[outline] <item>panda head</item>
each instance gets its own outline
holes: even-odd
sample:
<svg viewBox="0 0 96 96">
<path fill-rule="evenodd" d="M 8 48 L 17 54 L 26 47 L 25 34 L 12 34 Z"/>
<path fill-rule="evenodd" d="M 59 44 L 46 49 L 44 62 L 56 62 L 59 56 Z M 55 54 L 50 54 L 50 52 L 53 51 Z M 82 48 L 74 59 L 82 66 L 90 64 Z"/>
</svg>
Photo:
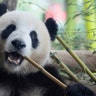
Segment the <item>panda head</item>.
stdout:
<svg viewBox="0 0 96 96">
<path fill-rule="evenodd" d="M 57 26 L 55 21 L 51 18 L 50 18 L 44 23 L 33 15 L 31 13 L 19 11 L 11 11 L 13 12 L 8 12 L 4 14 L 4 15 L 0 17 L 0 49 L 1 59 L 0 63 L 3 67 L 5 69 L 9 72 L 14 73 L 20 74 L 24 74 L 32 72 L 36 72 L 38 71 L 34 66 L 24 59 L 21 55 L 26 56 L 33 59 L 34 61 L 43 66 L 45 65 L 49 57 L 50 51 L 50 43 L 51 45 L 50 41 L 54 40 L 57 33 Z"/>
</svg>

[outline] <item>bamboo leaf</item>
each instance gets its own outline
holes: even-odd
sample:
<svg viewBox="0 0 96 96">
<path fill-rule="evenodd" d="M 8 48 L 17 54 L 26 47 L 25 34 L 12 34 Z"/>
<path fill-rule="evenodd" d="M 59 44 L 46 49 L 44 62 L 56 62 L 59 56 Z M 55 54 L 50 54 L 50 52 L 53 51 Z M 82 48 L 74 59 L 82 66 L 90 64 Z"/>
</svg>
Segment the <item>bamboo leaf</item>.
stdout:
<svg viewBox="0 0 96 96">
<path fill-rule="evenodd" d="M 67 25 L 69 22 L 71 18 L 68 18 L 64 25 Z"/>
<path fill-rule="evenodd" d="M 74 19 L 79 16 L 83 14 L 81 12 L 76 14 L 73 16 L 73 20 Z"/>
<path fill-rule="evenodd" d="M 86 11 L 90 9 L 93 5 L 93 1 L 86 9 Z"/>
<path fill-rule="evenodd" d="M 86 4 L 92 2 L 91 0 L 87 1 L 83 3 Z"/>
<path fill-rule="evenodd" d="M 95 24 L 95 21 L 89 20 L 84 18 L 85 21 L 90 22 L 94 22 Z"/>
</svg>

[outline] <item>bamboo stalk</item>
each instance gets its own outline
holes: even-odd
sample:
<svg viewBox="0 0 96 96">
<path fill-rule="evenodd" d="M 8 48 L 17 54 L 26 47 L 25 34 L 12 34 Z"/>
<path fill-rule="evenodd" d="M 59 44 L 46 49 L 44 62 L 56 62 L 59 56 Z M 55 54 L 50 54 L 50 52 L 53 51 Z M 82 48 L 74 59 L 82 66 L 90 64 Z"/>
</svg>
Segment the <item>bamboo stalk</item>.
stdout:
<svg viewBox="0 0 96 96">
<path fill-rule="evenodd" d="M 66 71 L 67 74 L 76 82 L 80 83 L 79 79 L 75 76 L 71 70 L 61 61 L 60 62 L 59 58 L 55 55 L 51 53 L 52 55 L 51 56 L 52 60 L 53 58 L 57 63 L 58 64 L 62 67 L 64 71 Z"/>
<path fill-rule="evenodd" d="M 84 70 L 85 71 L 86 71 L 89 76 L 96 82 L 96 77 L 94 75 L 86 65 L 87 64 L 83 64 L 85 63 L 72 51 L 64 41 L 65 40 L 63 40 L 58 36 L 56 37 L 57 39 L 65 48 L 70 54 L 77 62 Z"/>
<path fill-rule="evenodd" d="M 23 56 L 25 60 L 26 59 L 28 61 L 38 69 L 44 74 L 58 85 L 63 88 L 66 89 L 67 86 L 59 80 L 52 75 L 48 72 L 41 66 L 31 59 L 25 56 Z"/>
</svg>

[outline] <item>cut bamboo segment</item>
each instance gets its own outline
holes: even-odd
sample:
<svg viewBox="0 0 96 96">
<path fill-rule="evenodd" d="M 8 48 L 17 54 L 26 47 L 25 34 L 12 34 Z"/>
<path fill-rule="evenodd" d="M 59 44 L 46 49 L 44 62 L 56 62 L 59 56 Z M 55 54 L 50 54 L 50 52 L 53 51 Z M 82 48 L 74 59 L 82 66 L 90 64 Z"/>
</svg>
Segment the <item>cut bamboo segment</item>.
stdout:
<svg viewBox="0 0 96 96">
<path fill-rule="evenodd" d="M 96 83 L 96 76 L 94 76 L 94 75 L 86 65 L 87 64 L 83 64 L 85 63 L 72 51 L 64 41 L 65 40 L 63 40 L 58 36 L 56 37 L 57 39 L 63 46 L 70 54 L 78 63 L 84 70 Z"/>
<path fill-rule="evenodd" d="M 48 72 L 41 66 L 31 59 L 25 56 L 22 56 L 33 65 L 38 69 L 44 74 L 58 85 L 63 88 L 66 89 L 67 86 L 59 80 L 52 75 Z"/>
</svg>

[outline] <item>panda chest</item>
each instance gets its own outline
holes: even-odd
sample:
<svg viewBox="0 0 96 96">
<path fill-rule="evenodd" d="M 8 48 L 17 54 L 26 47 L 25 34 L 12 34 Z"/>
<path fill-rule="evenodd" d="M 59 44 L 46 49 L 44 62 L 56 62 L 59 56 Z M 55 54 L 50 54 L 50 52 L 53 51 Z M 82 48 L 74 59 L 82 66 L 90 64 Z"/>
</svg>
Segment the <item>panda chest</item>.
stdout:
<svg viewBox="0 0 96 96">
<path fill-rule="evenodd" d="M 22 85 L 22 88 L 17 84 L 18 87 L 17 88 L 15 87 L 10 86 L 9 84 L 9 87 L 7 83 L 7 87 L 4 83 L 4 85 L 2 84 L 0 84 L 0 96 L 43 96 L 43 95 L 45 92 L 45 88 L 37 86 L 36 86 L 31 87 L 33 86 L 29 87 L 25 86 L 27 87 L 24 86 L 24 89 Z"/>
<path fill-rule="evenodd" d="M 33 78 L 22 78 L 15 76 L 11 75 L 13 76 L 7 76 L 3 74 L 4 75 L 0 75 L 0 96 L 45 96 L 43 95 L 46 91 L 46 89 L 41 83 L 41 85 L 37 82 L 38 78 L 34 78 L 34 76 L 30 76 Z"/>
<path fill-rule="evenodd" d="M 0 83 L 0 96 L 10 96 L 11 92 L 11 88 L 8 86 L 4 85 Z"/>
<path fill-rule="evenodd" d="M 46 89 L 44 86 L 38 84 L 39 81 L 37 82 L 38 78 L 35 78 L 33 77 L 34 79 L 31 78 L 31 79 L 27 78 L 27 80 L 26 79 L 23 81 L 22 80 L 18 82 L 18 84 L 16 85 L 16 88 L 15 88 L 16 91 L 15 93 L 17 92 L 19 94 L 15 96 L 43 96 L 44 93 L 45 93 Z M 22 83 L 21 83 L 22 82 Z M 19 86 L 18 86 L 19 85 Z"/>
<path fill-rule="evenodd" d="M 35 87 L 31 89 L 31 88 L 28 89 L 24 91 L 24 90 L 19 92 L 20 94 L 20 96 L 43 96 L 44 92 L 44 88 L 40 87 Z"/>
<path fill-rule="evenodd" d="M 23 83 L 18 83 L 15 88 L 15 95 L 13 96 L 43 96 L 44 92 L 45 94 L 46 88 L 42 86 L 40 86 L 34 82 L 32 80 L 32 82 L 27 80 L 26 82 L 24 79 Z M 22 81 L 21 80 L 21 82 L 22 82 Z M 24 81 L 25 81 L 25 82 L 24 83 Z"/>
</svg>

